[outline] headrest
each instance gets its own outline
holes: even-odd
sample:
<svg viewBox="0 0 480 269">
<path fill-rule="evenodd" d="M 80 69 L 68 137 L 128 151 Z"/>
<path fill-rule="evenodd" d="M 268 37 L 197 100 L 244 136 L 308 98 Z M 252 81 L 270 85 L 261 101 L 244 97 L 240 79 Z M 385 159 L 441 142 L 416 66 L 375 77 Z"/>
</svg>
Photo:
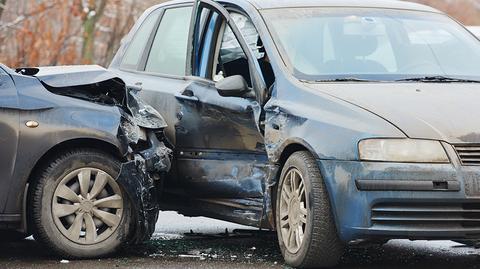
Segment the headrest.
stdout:
<svg viewBox="0 0 480 269">
<path fill-rule="evenodd" d="M 342 39 L 342 53 L 345 58 L 359 57 L 363 57 L 368 56 L 375 52 L 378 47 L 378 40 L 376 36 L 372 35 L 344 35 Z"/>
</svg>

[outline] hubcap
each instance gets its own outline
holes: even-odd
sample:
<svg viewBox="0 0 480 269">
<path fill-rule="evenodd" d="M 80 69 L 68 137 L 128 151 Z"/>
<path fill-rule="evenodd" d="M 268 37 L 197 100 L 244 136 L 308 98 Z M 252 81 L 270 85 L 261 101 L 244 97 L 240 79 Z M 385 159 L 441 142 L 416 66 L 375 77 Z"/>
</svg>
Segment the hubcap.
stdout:
<svg viewBox="0 0 480 269">
<path fill-rule="evenodd" d="M 290 253 L 296 254 L 301 248 L 304 238 L 307 222 L 307 202 L 304 182 L 300 173 L 297 169 L 293 168 L 286 174 L 281 191 L 280 206 L 280 229 L 284 245 Z"/>
<path fill-rule="evenodd" d="M 70 240 L 78 244 L 89 245 L 98 243 L 106 239 L 112 235 L 118 227 L 122 218 L 123 210 L 123 203 L 122 194 L 119 186 L 115 180 L 107 173 L 98 169 L 92 168 L 83 168 L 73 171 L 61 180 L 54 193 L 52 208 L 52 212 L 55 224 L 62 234 Z"/>
</svg>

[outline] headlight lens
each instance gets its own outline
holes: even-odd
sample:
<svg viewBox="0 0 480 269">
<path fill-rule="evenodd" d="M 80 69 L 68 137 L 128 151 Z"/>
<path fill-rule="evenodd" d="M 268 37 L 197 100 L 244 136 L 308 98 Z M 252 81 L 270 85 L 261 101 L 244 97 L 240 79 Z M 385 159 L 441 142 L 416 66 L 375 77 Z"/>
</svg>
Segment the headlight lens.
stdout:
<svg viewBox="0 0 480 269">
<path fill-rule="evenodd" d="M 423 163 L 449 163 L 450 161 L 445 150 L 439 141 L 408 139 L 368 139 L 360 141 L 359 146 L 360 159 L 366 161 L 400 162 Z"/>
</svg>

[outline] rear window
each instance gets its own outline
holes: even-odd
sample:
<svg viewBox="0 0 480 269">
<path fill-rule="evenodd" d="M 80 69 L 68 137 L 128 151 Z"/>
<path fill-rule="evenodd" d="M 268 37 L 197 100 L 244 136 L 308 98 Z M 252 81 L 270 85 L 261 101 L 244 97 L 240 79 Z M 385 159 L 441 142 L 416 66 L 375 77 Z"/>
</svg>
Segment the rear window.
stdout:
<svg viewBox="0 0 480 269">
<path fill-rule="evenodd" d="M 141 60 L 144 51 L 146 47 L 155 26 L 158 20 L 161 10 L 157 10 L 148 16 L 144 21 L 139 29 L 136 33 L 127 50 L 125 54 L 122 62 L 121 67 L 125 69 L 137 70 Z"/>
<path fill-rule="evenodd" d="M 147 63 L 145 71 L 155 73 L 181 76 L 185 75 L 187 56 L 187 52 L 188 38 L 191 20 L 192 11 L 192 7 L 184 7 L 178 8 L 167 9 L 164 14 L 153 43 Z"/>
</svg>

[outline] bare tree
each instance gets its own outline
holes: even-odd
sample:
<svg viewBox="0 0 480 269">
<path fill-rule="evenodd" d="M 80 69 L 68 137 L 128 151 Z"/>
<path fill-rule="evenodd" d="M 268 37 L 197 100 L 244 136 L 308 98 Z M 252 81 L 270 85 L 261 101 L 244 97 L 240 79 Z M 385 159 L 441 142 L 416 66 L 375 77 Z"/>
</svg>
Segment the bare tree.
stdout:
<svg viewBox="0 0 480 269">
<path fill-rule="evenodd" d="M 107 0 L 89 0 L 85 1 L 79 1 L 81 8 L 83 12 L 82 21 L 83 34 L 82 55 L 82 63 L 90 64 L 94 62 L 94 51 L 96 30 L 96 26 L 99 20 L 103 15 L 105 8 L 107 4 Z"/>
<path fill-rule="evenodd" d="M 7 0 L 0 0 L 0 20 L 2 16 L 2 15 L 6 5 Z"/>
<path fill-rule="evenodd" d="M 469 25 L 480 25 L 480 0 L 408 0 L 413 2 L 417 2 L 429 5 L 447 13 L 464 24 Z"/>
</svg>

